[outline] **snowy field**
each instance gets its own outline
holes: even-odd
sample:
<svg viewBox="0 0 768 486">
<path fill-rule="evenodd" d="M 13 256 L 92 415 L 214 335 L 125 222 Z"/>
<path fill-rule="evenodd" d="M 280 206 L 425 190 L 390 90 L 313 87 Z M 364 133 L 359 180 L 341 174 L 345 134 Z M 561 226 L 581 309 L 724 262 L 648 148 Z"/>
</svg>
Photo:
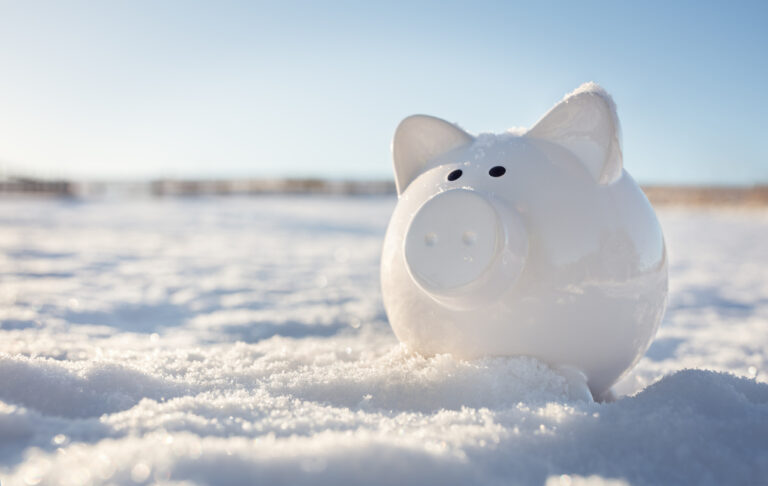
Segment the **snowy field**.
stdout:
<svg viewBox="0 0 768 486">
<path fill-rule="evenodd" d="M 385 227 L 394 204 L 394 198 L 274 197 L 104 201 L 0 200 L 0 484 L 15 485 L 161 484 L 165 485 L 322 484 L 532 484 L 536 485 L 625 484 L 768 484 L 768 211 L 665 209 L 660 212 L 670 255 L 670 303 L 658 337 L 636 369 L 617 386 L 618 401 L 603 404 L 568 401 L 563 378 L 528 357 L 461 362 L 449 356 L 420 357 L 401 348 L 388 327 L 379 294 L 378 260 Z"/>
</svg>

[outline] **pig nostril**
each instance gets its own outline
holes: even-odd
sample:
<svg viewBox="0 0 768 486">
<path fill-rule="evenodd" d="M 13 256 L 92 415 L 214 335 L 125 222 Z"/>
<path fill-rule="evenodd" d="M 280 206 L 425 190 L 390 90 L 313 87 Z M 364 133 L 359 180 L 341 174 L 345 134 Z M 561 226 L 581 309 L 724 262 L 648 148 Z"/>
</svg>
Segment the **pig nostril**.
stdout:
<svg viewBox="0 0 768 486">
<path fill-rule="evenodd" d="M 436 245 L 438 241 L 438 238 L 436 233 L 432 232 L 426 234 L 424 239 L 426 246 L 427 246 L 431 247 Z"/>
<path fill-rule="evenodd" d="M 477 240 L 477 234 L 473 231 L 465 231 L 462 236 L 462 240 L 465 245 L 470 246 L 474 244 Z"/>
</svg>

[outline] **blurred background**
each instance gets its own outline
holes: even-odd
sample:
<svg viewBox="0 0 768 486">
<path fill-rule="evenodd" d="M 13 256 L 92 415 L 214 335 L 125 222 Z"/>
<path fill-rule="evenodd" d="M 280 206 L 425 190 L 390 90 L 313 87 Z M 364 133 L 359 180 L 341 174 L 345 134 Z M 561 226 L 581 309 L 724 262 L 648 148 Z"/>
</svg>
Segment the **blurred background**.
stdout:
<svg viewBox="0 0 768 486">
<path fill-rule="evenodd" d="M 768 183 L 768 153 L 763 132 L 768 105 L 768 4 L 761 2 L 563 2 L 307 2 L 197 1 L 71 2 L 33 1 L 0 1 L 0 190 L 6 193 L 41 192 L 81 195 L 120 191 L 144 194 L 290 192 L 392 192 L 389 142 L 399 120 L 413 113 L 429 113 L 456 122 L 472 133 L 530 126 L 565 94 L 588 80 L 602 84 L 616 100 L 624 134 L 625 168 L 656 198 L 768 199 L 758 186 Z M 691 187 L 728 187 L 724 192 L 691 193 Z"/>
</svg>

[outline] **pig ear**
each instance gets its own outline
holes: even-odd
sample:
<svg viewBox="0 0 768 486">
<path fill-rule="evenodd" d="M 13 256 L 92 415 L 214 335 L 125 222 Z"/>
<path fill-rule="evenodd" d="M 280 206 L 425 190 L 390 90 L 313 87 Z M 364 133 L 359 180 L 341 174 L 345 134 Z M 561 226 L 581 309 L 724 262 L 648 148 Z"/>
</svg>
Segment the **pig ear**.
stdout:
<svg viewBox="0 0 768 486">
<path fill-rule="evenodd" d="M 621 132 L 615 105 L 611 97 L 596 83 L 585 83 L 573 92 L 569 94 L 540 119 L 526 134 L 527 137 L 553 142 L 569 150 L 579 158 L 596 181 L 601 184 L 609 184 L 621 176 L 623 164 L 621 141 Z"/>
<path fill-rule="evenodd" d="M 397 127 L 392 144 L 392 148 L 396 183 L 398 195 L 402 194 L 411 181 L 417 177 L 428 161 L 453 149 L 471 142 L 475 139 L 457 126 L 444 120 L 435 117 L 424 115 L 414 115 L 404 119 Z"/>
</svg>

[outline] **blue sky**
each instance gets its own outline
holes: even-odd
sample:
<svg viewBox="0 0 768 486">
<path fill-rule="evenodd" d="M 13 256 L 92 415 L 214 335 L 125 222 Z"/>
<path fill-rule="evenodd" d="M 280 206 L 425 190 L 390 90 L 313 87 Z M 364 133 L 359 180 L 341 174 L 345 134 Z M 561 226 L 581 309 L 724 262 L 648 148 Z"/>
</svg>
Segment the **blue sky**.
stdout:
<svg viewBox="0 0 768 486">
<path fill-rule="evenodd" d="M 457 122 L 470 132 L 501 131 L 513 126 L 529 126 L 566 93 L 586 81 L 600 82 L 615 98 L 623 126 L 625 166 L 641 183 L 768 183 L 768 93 L 768 2 L 354 2 L 114 1 L 104 2 L 0 0 L 0 163 L 8 168 L 46 175 L 84 178 L 133 179 L 164 177 L 316 176 L 334 178 L 391 178 L 390 140 L 397 123 L 408 114 L 427 113 Z"/>
</svg>

